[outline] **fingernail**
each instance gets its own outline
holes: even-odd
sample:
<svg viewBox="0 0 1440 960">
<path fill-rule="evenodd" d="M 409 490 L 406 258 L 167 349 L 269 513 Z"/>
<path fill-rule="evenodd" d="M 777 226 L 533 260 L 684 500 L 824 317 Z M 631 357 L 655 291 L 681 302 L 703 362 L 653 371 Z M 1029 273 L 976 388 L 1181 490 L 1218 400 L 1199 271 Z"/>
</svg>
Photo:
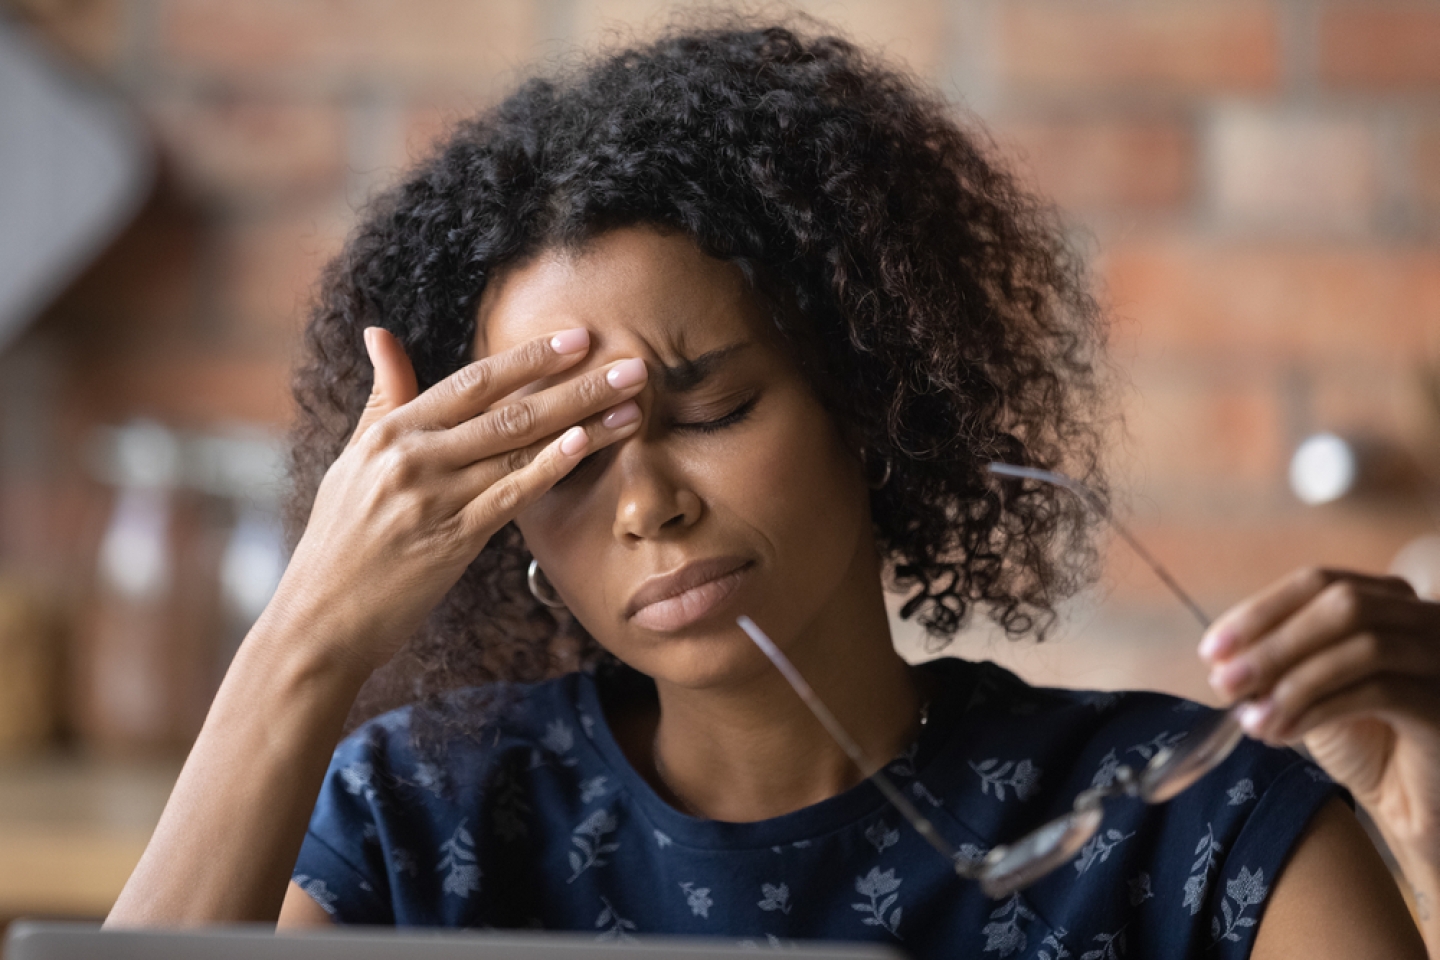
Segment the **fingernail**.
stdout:
<svg viewBox="0 0 1440 960">
<path fill-rule="evenodd" d="M 589 344 L 589 334 L 587 329 L 577 328 L 563 331 L 553 336 L 550 340 L 550 344 L 555 353 L 562 355 L 578 353 L 586 349 Z"/>
<path fill-rule="evenodd" d="M 378 328 L 371 326 L 364 328 L 362 335 L 367 352 L 373 351 L 374 347 L 374 339 L 375 333 Z"/>
<path fill-rule="evenodd" d="M 1200 643 L 1198 650 L 1199 655 L 1206 660 L 1215 660 L 1225 657 L 1235 648 L 1238 638 L 1234 630 L 1228 627 L 1218 627 L 1205 634 Z"/>
<path fill-rule="evenodd" d="M 581 427 L 577 426 L 569 429 L 562 437 L 560 443 L 560 448 L 563 453 L 572 456 L 582 451 L 586 445 L 587 436 L 586 431 Z"/>
<path fill-rule="evenodd" d="M 1250 663 L 1242 659 L 1237 659 L 1220 664 L 1211 671 L 1209 678 L 1210 685 L 1218 691 L 1227 694 L 1232 694 L 1253 678 L 1254 670 Z"/>
<path fill-rule="evenodd" d="M 623 389 L 643 382 L 647 375 L 647 369 L 643 360 L 638 358 L 632 358 L 620 362 L 607 372 L 606 377 L 611 386 L 617 389 Z"/>
<path fill-rule="evenodd" d="M 1255 736 L 1262 729 L 1273 713 L 1274 707 L 1272 700 L 1267 699 L 1260 701 L 1245 703 L 1238 708 L 1238 720 L 1247 733 Z"/>
<path fill-rule="evenodd" d="M 607 412 L 602 419 L 603 426 L 614 429 L 628 425 L 638 419 L 640 415 L 640 409 L 634 401 L 628 401 Z"/>
</svg>

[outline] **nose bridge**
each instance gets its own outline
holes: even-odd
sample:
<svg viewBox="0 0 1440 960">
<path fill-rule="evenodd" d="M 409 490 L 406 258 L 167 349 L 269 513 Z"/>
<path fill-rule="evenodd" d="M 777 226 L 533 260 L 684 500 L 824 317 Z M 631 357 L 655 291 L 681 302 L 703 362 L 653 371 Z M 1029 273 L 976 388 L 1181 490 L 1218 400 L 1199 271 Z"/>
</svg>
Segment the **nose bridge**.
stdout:
<svg viewBox="0 0 1440 960">
<path fill-rule="evenodd" d="M 613 468 L 618 481 L 614 534 L 620 540 L 652 539 L 687 527 L 700 518 L 700 498 L 686 481 L 684 474 L 668 458 L 662 446 L 637 437 L 621 443 Z"/>
</svg>

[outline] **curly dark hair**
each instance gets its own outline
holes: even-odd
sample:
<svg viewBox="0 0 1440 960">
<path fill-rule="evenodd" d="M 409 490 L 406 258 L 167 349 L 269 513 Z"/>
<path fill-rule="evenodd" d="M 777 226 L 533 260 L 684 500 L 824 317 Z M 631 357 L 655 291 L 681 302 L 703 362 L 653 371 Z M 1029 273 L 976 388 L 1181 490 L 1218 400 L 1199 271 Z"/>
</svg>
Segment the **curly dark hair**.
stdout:
<svg viewBox="0 0 1440 960">
<path fill-rule="evenodd" d="M 994 459 L 1065 470 L 1099 487 L 1102 321 L 1080 261 L 1067 247 L 1052 208 L 1025 192 L 998 162 L 986 135 L 961 127 L 951 106 L 844 40 L 806 27 L 734 21 L 673 30 L 659 39 L 526 82 L 496 107 L 457 125 L 437 151 L 373 203 L 325 274 L 297 373 L 290 530 L 298 538 L 324 472 L 341 451 L 365 404 L 372 379 L 361 330 L 382 325 L 405 345 L 423 390 L 472 359 L 478 298 L 496 272 L 552 247 L 577 248 L 607 229 L 642 224 L 689 235 L 705 253 L 740 265 L 836 423 L 890 476 L 872 495 L 874 530 L 890 589 L 906 596 L 901 614 L 922 624 L 938 651 L 979 606 L 1010 635 L 1043 634 L 1059 600 L 1083 582 L 1094 561 L 1084 509 L 1064 492 L 1033 484 L 997 484 L 983 466 Z M 608 656 L 573 619 L 535 603 L 524 583 L 528 556 L 513 523 L 490 540 L 424 627 L 363 698 L 351 720 L 399 700 L 441 706 L 455 687 L 540 679 L 562 668 L 598 664 Z"/>
</svg>

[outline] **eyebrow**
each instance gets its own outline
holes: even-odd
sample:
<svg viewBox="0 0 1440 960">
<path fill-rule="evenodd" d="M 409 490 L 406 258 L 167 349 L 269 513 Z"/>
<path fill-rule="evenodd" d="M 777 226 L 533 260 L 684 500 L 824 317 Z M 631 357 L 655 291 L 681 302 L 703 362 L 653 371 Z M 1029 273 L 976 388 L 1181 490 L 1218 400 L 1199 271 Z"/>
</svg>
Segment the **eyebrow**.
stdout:
<svg viewBox="0 0 1440 960">
<path fill-rule="evenodd" d="M 675 366 L 661 365 L 661 379 L 665 390 L 676 393 L 683 393 L 696 389 L 736 354 L 752 345 L 748 341 L 733 344 L 709 351 L 693 359 L 683 359 Z"/>
</svg>

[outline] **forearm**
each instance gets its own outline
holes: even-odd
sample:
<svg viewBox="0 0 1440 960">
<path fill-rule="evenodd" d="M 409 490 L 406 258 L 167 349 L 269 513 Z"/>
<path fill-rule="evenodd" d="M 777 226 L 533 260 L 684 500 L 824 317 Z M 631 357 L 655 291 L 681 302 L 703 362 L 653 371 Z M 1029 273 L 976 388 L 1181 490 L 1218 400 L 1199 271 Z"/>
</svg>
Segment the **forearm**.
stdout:
<svg viewBox="0 0 1440 960">
<path fill-rule="evenodd" d="M 333 749 L 365 673 L 345 659 L 306 649 L 293 628 L 276 628 L 263 619 L 241 646 L 219 690 L 147 848 L 106 921 L 110 926 L 173 925 L 275 920 Z"/>
<path fill-rule="evenodd" d="M 1403 882 L 1407 887 L 1411 903 L 1431 960 L 1440 960 L 1440 856 L 1426 857 L 1392 843 L 1403 874 Z"/>
</svg>

